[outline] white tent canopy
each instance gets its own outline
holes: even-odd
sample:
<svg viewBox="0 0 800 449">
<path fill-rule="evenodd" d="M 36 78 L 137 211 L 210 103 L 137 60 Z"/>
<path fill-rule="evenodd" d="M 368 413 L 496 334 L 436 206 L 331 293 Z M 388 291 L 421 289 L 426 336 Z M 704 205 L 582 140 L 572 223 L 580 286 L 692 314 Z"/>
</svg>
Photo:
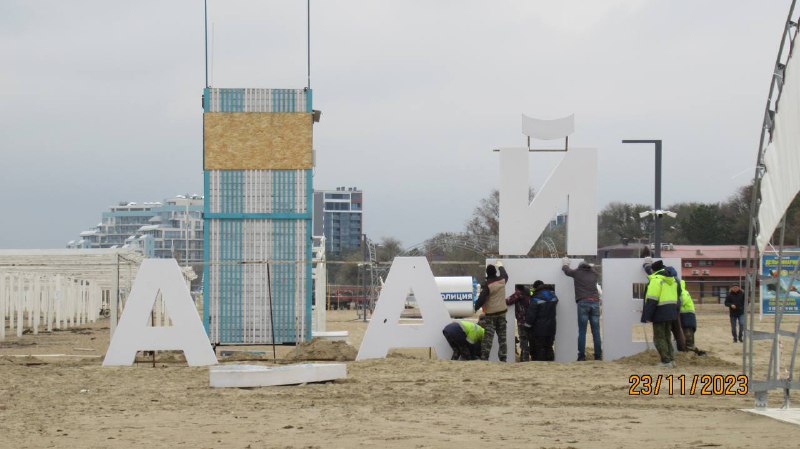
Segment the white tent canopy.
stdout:
<svg viewBox="0 0 800 449">
<path fill-rule="evenodd" d="M 764 164 L 766 171 L 761 180 L 761 203 L 758 210 L 759 230 L 757 237 L 757 244 L 760 252 L 764 251 L 781 219 L 800 189 L 800 125 L 800 65 L 800 58 L 791 58 L 785 70 L 785 78 L 777 108 L 771 142 L 764 151 Z"/>
<path fill-rule="evenodd" d="M 104 290 L 112 289 L 119 275 L 119 286 L 128 286 L 134 277 L 143 256 L 131 249 L 15 249 L 13 250 L 0 250 L 0 271 L 47 275 L 61 275 L 96 283 Z"/>
</svg>

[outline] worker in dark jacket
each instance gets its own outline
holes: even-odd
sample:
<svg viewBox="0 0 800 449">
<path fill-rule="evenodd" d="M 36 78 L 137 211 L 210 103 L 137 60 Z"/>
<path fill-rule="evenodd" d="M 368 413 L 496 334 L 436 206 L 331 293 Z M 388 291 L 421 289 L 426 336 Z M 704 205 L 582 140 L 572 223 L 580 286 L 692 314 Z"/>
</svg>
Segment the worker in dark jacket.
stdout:
<svg viewBox="0 0 800 449">
<path fill-rule="evenodd" d="M 651 322 L 653 327 L 653 340 L 660 357 L 662 367 L 675 367 L 673 349 L 671 338 L 671 321 L 678 319 L 678 291 L 676 279 L 668 274 L 662 261 L 658 260 L 643 267 L 648 274 L 648 283 L 642 317 L 642 322 Z"/>
<path fill-rule="evenodd" d="M 515 316 L 517 323 L 520 347 L 520 362 L 530 361 L 530 344 L 527 331 L 528 329 L 525 323 L 526 313 L 529 307 L 530 297 L 529 288 L 521 284 L 516 284 L 514 293 L 505 299 L 507 305 L 514 305 L 515 309 Z"/>
<path fill-rule="evenodd" d="M 587 321 L 590 325 L 594 344 L 594 360 L 602 360 L 602 353 L 600 329 L 601 301 L 597 287 L 598 283 L 598 275 L 591 264 L 581 261 L 577 269 L 570 269 L 570 259 L 566 257 L 562 259 L 562 272 L 573 279 L 578 318 L 578 361 L 585 361 L 585 346 Z"/>
<path fill-rule="evenodd" d="M 481 348 L 481 360 L 488 360 L 495 333 L 497 334 L 499 343 L 499 360 L 505 363 L 507 355 L 506 316 L 507 306 L 505 302 L 505 286 L 509 276 L 499 260 L 495 265 L 489 264 L 486 268 L 486 280 L 482 282 L 479 296 L 474 306 L 475 312 L 483 306 L 486 317 L 485 332 Z"/>
<path fill-rule="evenodd" d="M 541 280 L 537 280 L 534 284 L 534 293 L 527 311 L 525 324 L 527 325 L 532 345 L 532 359 L 535 361 L 554 361 L 554 356 L 553 345 L 556 332 L 556 314 L 558 299 L 555 294 L 555 289 L 553 284 L 544 284 Z"/>
<path fill-rule="evenodd" d="M 675 320 L 671 324 L 671 329 L 673 337 L 676 343 L 677 349 L 680 351 L 687 351 L 687 346 L 686 339 L 680 318 Z M 665 271 L 674 278 L 677 284 L 678 292 L 678 302 L 676 305 L 680 314 L 681 307 L 683 300 L 682 289 L 684 284 L 682 284 L 677 271 L 673 266 L 666 266 Z"/>
<path fill-rule="evenodd" d="M 744 294 L 739 285 L 733 285 L 726 296 L 724 305 L 729 308 L 729 313 L 731 326 L 731 330 L 734 343 L 743 341 L 743 337 L 745 322 L 745 299 Z M 737 322 L 738 324 L 738 334 L 737 331 Z"/>
</svg>

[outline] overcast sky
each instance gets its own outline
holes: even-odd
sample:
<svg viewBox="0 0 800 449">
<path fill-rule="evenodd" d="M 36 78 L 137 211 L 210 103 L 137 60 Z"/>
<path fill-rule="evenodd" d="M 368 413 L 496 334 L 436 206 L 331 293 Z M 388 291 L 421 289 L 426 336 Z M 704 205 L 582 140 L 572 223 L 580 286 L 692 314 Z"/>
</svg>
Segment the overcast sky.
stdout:
<svg viewBox="0 0 800 449">
<path fill-rule="evenodd" d="M 314 131 L 315 189 L 356 186 L 365 190 L 365 232 L 374 239 L 393 235 L 409 247 L 441 231 L 461 231 L 478 201 L 499 185 L 499 162 L 492 148 L 524 145 L 519 114 L 552 119 L 575 112 L 577 128 L 569 144 L 599 148 L 599 208 L 612 201 L 652 203 L 653 146 L 620 144 L 620 139 L 664 139 L 664 205 L 682 201 L 721 202 L 752 178 L 767 91 L 790 0 L 547 0 L 341 0 L 313 1 L 311 7 L 311 79 L 315 108 L 324 112 Z M 0 248 L 59 248 L 99 221 L 101 212 L 120 201 L 159 201 L 179 193 L 203 193 L 201 92 L 204 86 L 203 1 L 1 1 L 0 8 Z M 209 0 L 213 87 L 303 88 L 306 84 L 306 2 L 301 0 Z M 536 189 L 559 156 L 535 154 L 531 161 Z"/>
</svg>

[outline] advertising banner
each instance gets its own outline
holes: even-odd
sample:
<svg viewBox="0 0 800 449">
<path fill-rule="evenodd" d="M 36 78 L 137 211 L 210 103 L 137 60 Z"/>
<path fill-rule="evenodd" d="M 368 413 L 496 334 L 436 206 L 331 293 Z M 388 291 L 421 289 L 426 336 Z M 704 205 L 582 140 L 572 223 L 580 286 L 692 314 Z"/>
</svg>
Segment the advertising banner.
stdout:
<svg viewBox="0 0 800 449">
<path fill-rule="evenodd" d="M 778 280 L 774 283 L 761 282 L 761 302 L 763 314 L 775 314 L 779 303 L 778 295 L 780 298 L 780 302 L 783 306 L 783 314 L 800 314 L 800 278 L 800 272 L 795 280 L 790 285 L 791 277 L 800 258 L 800 253 L 784 253 L 780 262 L 777 254 L 766 254 L 762 256 L 761 265 L 761 274 Z"/>
</svg>

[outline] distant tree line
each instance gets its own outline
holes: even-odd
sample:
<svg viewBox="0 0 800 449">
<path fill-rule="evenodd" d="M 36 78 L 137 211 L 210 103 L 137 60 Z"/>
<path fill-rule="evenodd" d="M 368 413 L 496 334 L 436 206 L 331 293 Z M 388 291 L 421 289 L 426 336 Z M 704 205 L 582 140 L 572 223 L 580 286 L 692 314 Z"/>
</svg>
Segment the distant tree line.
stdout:
<svg viewBox="0 0 800 449">
<path fill-rule="evenodd" d="M 746 245 L 748 241 L 751 199 L 753 190 L 753 183 L 741 187 L 724 202 L 714 203 L 684 202 L 670 205 L 665 209 L 677 213 L 675 218 L 662 216 L 662 242 L 675 244 L 720 245 L 731 244 Z M 652 241 L 654 222 L 652 216 L 640 217 L 639 213 L 653 209 L 650 205 L 614 202 L 609 204 L 598 215 L 598 243 L 601 247 L 627 242 Z M 797 197 L 790 206 L 787 213 L 785 243 L 789 245 L 800 245 L 800 201 Z"/>
</svg>

